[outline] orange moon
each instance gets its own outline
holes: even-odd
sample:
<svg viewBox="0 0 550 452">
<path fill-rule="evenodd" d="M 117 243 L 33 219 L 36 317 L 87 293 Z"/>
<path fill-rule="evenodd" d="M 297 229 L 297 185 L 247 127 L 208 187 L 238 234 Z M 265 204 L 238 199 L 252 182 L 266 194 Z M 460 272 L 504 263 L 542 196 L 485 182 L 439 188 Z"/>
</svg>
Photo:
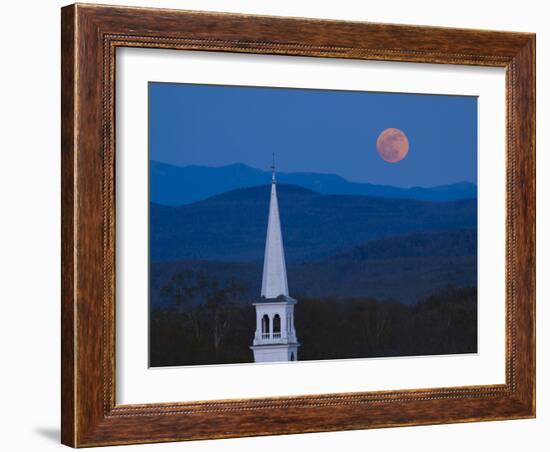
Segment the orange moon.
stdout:
<svg viewBox="0 0 550 452">
<path fill-rule="evenodd" d="M 387 128 L 381 132 L 377 139 L 376 143 L 377 151 L 382 159 L 390 163 L 396 163 L 404 159 L 408 153 L 409 147 L 408 139 L 405 133 L 399 129 L 395 128 Z"/>
</svg>

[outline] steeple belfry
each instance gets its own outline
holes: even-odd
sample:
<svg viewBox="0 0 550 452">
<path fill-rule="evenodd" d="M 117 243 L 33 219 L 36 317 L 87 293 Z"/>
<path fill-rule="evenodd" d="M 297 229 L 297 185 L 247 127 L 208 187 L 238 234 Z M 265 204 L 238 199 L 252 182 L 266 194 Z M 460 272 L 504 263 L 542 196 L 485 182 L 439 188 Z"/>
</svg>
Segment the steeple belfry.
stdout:
<svg viewBox="0 0 550 452">
<path fill-rule="evenodd" d="M 273 165 L 268 223 L 264 259 L 261 296 L 268 298 L 275 298 L 281 295 L 288 296 L 288 286 L 286 268 L 279 213 L 276 185 L 275 172 L 275 166 Z"/>
</svg>

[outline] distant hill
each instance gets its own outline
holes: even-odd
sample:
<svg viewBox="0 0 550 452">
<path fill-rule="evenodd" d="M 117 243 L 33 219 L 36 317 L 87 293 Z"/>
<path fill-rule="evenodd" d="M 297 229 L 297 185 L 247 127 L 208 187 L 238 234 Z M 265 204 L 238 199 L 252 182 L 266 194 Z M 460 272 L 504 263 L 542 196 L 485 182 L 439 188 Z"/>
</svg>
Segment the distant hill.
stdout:
<svg viewBox="0 0 550 452">
<path fill-rule="evenodd" d="M 295 262 L 288 265 L 289 288 L 294 297 L 350 299 L 372 297 L 380 300 L 393 299 L 409 304 L 419 301 L 450 285 L 458 287 L 477 287 L 476 234 L 474 230 L 455 230 L 446 232 L 416 233 L 369 241 L 337 255 L 310 262 Z M 159 290 L 169 279 L 174 272 L 189 269 L 206 272 L 210 277 L 220 282 L 236 280 L 246 289 L 242 301 L 247 304 L 260 293 L 262 262 L 232 262 L 197 260 L 179 260 L 177 261 L 153 263 L 151 267 L 151 299 L 154 306 L 162 306 L 165 302 L 159 295 Z"/>
<path fill-rule="evenodd" d="M 454 257 L 475 256 L 477 251 L 477 234 L 474 229 L 464 230 L 418 233 L 376 240 L 357 246 L 350 250 L 334 256 L 334 261 L 356 262 L 385 259 L 429 257 Z"/>
<path fill-rule="evenodd" d="M 193 203 L 231 190 L 268 184 L 271 178 L 271 173 L 242 164 L 236 164 L 219 167 L 193 166 L 180 167 L 154 161 L 150 161 L 150 200 L 155 203 L 166 205 L 179 205 Z M 476 185 L 466 182 L 428 188 L 420 187 L 404 188 L 364 183 L 350 182 L 341 177 L 334 174 L 327 174 L 300 172 L 287 173 L 277 173 L 277 178 L 280 183 L 300 186 L 324 194 L 341 194 L 436 201 L 448 201 L 473 198 L 477 197 L 477 189 Z"/>
<path fill-rule="evenodd" d="M 324 195 L 297 186 L 278 184 L 278 193 L 286 256 L 288 263 L 313 261 L 346 252 L 362 253 L 352 248 L 372 240 L 393 236 L 421 232 L 434 232 L 477 228 L 477 201 L 473 199 L 448 202 L 435 202 L 350 195 Z M 152 261 L 181 260 L 185 259 L 242 262 L 261 261 L 263 257 L 268 211 L 269 185 L 231 191 L 193 204 L 178 206 L 165 206 L 153 203 L 150 207 L 150 248 Z M 388 250 L 393 247 L 396 251 L 391 257 L 396 257 L 403 245 L 392 241 L 378 246 Z M 439 248 L 438 242 L 433 242 L 434 248 Z"/>
</svg>

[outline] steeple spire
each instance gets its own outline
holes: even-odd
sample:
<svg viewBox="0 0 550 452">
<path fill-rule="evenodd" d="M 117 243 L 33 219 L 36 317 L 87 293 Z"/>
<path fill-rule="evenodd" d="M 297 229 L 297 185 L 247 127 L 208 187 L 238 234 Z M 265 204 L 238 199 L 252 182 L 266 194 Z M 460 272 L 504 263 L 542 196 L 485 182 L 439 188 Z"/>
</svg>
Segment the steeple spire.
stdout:
<svg viewBox="0 0 550 452">
<path fill-rule="evenodd" d="M 275 298 L 281 295 L 288 296 L 288 286 L 285 260 L 280 221 L 276 188 L 275 169 L 275 160 L 273 153 L 272 178 L 268 224 L 264 260 L 261 296 L 268 298 Z"/>
</svg>

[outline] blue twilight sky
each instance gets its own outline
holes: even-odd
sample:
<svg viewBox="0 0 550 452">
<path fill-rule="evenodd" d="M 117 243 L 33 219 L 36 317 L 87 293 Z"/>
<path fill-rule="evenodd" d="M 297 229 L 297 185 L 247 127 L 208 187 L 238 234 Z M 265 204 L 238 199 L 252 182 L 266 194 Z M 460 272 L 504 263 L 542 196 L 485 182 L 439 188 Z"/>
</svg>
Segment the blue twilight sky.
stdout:
<svg viewBox="0 0 550 452">
<path fill-rule="evenodd" d="M 219 166 L 235 163 L 242 163 L 267 171 L 271 165 L 272 152 L 276 153 L 276 163 L 279 171 L 290 172 L 297 171 L 335 173 L 351 181 L 402 186 L 432 186 L 465 181 L 477 183 L 477 97 L 457 96 L 381 93 L 349 91 L 226 86 L 161 83 L 151 82 L 149 86 L 150 159 L 180 166 L 192 165 Z M 382 160 L 376 150 L 376 140 L 380 132 L 390 126 L 406 132 L 410 146 L 408 155 L 400 162 L 391 164 Z"/>
</svg>

